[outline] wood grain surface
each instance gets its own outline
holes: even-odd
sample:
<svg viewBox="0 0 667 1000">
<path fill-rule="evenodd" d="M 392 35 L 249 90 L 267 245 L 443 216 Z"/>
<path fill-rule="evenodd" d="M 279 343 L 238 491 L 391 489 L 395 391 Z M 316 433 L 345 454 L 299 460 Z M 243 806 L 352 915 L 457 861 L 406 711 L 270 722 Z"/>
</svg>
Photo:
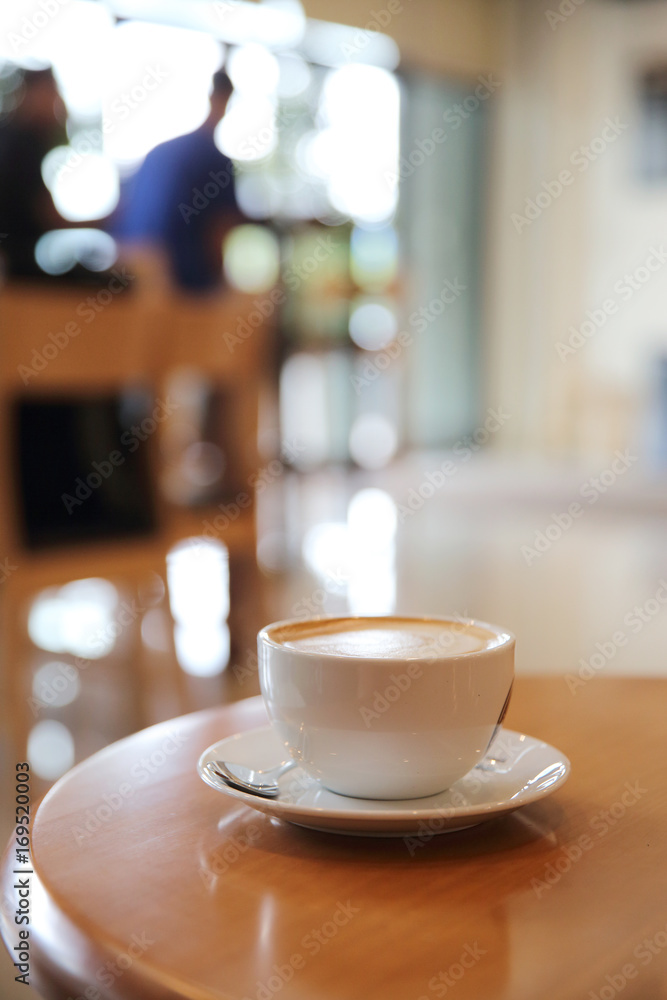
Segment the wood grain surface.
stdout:
<svg viewBox="0 0 667 1000">
<path fill-rule="evenodd" d="M 53 998 L 190 998 L 196 1000 L 430 1000 L 440 997 L 516 1000 L 667 998 L 667 809 L 665 711 L 667 680 L 592 679 L 572 692 L 563 677 L 518 678 L 506 725 L 553 743 L 572 759 L 572 777 L 554 796 L 472 830 L 415 840 L 345 837 L 305 830 L 273 820 L 203 785 L 194 768 L 202 750 L 219 738 L 265 722 L 260 698 L 176 719 L 136 734 L 85 761 L 57 783 L 39 807 L 33 831 L 31 978 L 37 988 Z M 13 846 L 4 863 L 3 918 L 5 940 L 12 944 Z"/>
</svg>

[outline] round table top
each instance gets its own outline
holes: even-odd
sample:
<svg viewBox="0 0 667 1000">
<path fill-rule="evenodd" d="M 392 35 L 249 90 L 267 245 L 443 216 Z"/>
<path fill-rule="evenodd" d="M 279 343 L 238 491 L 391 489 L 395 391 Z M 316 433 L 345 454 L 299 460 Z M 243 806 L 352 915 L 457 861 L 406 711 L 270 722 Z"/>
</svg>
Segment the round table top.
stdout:
<svg viewBox="0 0 667 1000">
<path fill-rule="evenodd" d="M 410 851 L 404 839 L 350 837 L 307 830 L 276 820 L 206 786 L 196 773 L 196 760 L 207 746 L 223 737 L 264 723 L 266 717 L 259 697 L 181 718 L 145 730 L 109 747 L 73 769 L 56 784 L 38 808 L 32 837 L 32 982 L 52 997 L 218 1000 L 424 1000 L 446 996 L 527 1000 L 610 996 L 624 985 L 626 997 L 667 997 L 667 790 L 664 779 L 665 741 L 664 710 L 667 681 L 594 678 L 573 689 L 563 677 L 518 679 L 506 725 L 549 741 L 571 757 L 571 779 L 552 796 L 473 829 L 434 836 Z M 12 898 L 13 844 L 4 864 L 4 899 Z"/>
</svg>

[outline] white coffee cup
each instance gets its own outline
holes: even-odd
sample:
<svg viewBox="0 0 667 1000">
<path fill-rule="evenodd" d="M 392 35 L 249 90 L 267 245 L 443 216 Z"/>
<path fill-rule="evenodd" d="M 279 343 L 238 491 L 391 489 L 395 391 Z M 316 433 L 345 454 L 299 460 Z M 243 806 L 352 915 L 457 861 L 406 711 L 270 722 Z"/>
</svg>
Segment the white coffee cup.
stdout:
<svg viewBox="0 0 667 1000">
<path fill-rule="evenodd" d="M 471 770 L 484 756 L 507 710 L 514 676 L 514 636 L 503 628 L 477 621 L 440 618 L 325 616 L 304 620 L 281 621 L 264 627 L 258 636 L 260 686 L 273 730 L 303 769 L 330 790 L 346 796 L 376 799 L 401 799 L 425 797 L 443 791 Z"/>
</svg>

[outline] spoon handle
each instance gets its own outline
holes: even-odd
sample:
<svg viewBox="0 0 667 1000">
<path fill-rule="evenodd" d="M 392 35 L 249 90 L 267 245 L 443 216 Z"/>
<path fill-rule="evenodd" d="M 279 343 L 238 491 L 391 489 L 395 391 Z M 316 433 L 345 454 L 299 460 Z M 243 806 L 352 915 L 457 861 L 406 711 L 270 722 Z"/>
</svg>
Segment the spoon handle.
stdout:
<svg viewBox="0 0 667 1000">
<path fill-rule="evenodd" d="M 279 794 L 278 779 L 289 770 L 296 766 L 298 762 L 294 760 L 286 761 L 275 767 L 264 771 L 256 771 L 243 765 L 229 763 L 217 760 L 206 765 L 207 772 L 218 780 L 238 790 L 263 797 L 274 798 Z"/>
</svg>

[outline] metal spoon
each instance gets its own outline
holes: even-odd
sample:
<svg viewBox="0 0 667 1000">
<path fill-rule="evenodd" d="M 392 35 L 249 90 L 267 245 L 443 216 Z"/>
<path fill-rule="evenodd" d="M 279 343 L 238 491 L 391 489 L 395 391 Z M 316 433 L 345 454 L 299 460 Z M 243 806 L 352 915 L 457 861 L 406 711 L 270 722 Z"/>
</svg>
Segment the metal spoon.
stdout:
<svg viewBox="0 0 667 1000">
<path fill-rule="evenodd" d="M 284 774 L 298 765 L 298 761 L 291 759 L 272 768 L 264 770 L 256 770 L 244 765 L 217 760 L 212 762 L 208 762 L 204 767 L 209 777 L 218 784 L 223 783 L 229 786 L 248 793 L 267 798 L 276 798 L 279 793 L 278 779 Z M 486 757 L 476 765 L 476 769 L 484 771 L 495 771 L 497 765 L 506 762 L 507 758 L 501 751 L 491 756 Z"/>
<path fill-rule="evenodd" d="M 206 764 L 205 769 L 210 778 L 223 782 L 229 786 L 248 793 L 268 798 L 275 798 L 279 793 L 278 779 L 288 771 L 298 765 L 298 761 L 291 759 L 272 768 L 265 770 L 255 770 L 244 765 L 226 762 L 217 760 Z"/>
</svg>

